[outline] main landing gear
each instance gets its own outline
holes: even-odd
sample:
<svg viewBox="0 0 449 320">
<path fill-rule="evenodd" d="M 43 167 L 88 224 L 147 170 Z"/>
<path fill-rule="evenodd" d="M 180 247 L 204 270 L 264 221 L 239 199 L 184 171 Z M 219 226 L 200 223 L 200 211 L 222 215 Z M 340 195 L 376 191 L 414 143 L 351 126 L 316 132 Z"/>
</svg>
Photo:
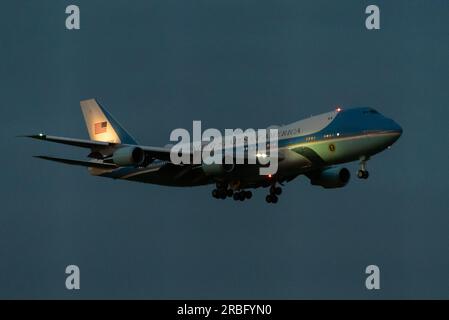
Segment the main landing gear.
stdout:
<svg viewBox="0 0 449 320">
<path fill-rule="evenodd" d="M 357 173 L 358 178 L 361 179 L 366 179 L 369 177 L 369 173 L 366 168 L 366 164 L 369 159 L 369 158 L 364 156 L 360 158 L 360 168 Z"/>
<path fill-rule="evenodd" d="M 212 196 L 217 199 L 225 199 L 228 197 L 232 197 L 233 193 L 232 189 L 214 189 L 212 192 Z"/>
<path fill-rule="evenodd" d="M 278 202 L 278 196 L 282 193 L 282 189 L 281 187 L 277 187 L 274 185 L 273 184 L 270 188 L 270 192 L 269 195 L 266 196 L 266 202 L 269 203 L 274 203 L 274 204 Z"/>
<path fill-rule="evenodd" d="M 232 197 L 235 201 L 243 201 L 247 199 L 251 199 L 252 197 L 252 193 L 251 191 L 243 190 L 235 191 L 228 186 L 227 184 L 221 183 L 217 183 L 217 188 L 212 191 L 212 196 L 217 199 L 224 199 Z"/>
<path fill-rule="evenodd" d="M 244 201 L 246 199 L 251 199 L 252 197 L 252 192 L 250 191 L 240 190 L 242 191 L 234 192 L 233 199 L 236 201 L 241 200 L 239 201 Z"/>
<path fill-rule="evenodd" d="M 217 199 L 221 199 L 232 198 L 236 201 L 243 201 L 247 199 L 251 199 L 253 195 L 251 191 L 238 189 L 236 190 L 232 189 L 227 183 L 217 183 L 216 188 L 212 192 L 212 196 Z M 278 203 L 279 197 L 282 193 L 282 189 L 280 186 L 276 186 L 276 184 L 272 184 L 269 190 L 269 194 L 266 197 L 266 203 Z"/>
</svg>

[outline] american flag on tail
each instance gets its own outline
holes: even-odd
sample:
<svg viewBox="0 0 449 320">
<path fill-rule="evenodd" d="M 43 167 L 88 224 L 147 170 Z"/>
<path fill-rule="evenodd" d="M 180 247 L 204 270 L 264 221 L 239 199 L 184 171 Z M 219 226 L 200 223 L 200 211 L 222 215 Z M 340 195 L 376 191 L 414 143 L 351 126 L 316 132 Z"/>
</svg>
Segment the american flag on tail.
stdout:
<svg viewBox="0 0 449 320">
<path fill-rule="evenodd" d="M 105 122 L 99 122 L 94 124 L 94 130 L 95 134 L 99 134 L 104 133 L 107 131 L 107 121 L 103 121 Z"/>
</svg>

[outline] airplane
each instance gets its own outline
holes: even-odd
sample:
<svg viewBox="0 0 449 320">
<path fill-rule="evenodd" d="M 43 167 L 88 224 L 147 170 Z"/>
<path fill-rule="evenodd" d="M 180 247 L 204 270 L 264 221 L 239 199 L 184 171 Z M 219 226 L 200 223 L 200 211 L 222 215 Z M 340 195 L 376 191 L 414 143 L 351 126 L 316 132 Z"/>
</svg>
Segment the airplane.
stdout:
<svg viewBox="0 0 449 320">
<path fill-rule="evenodd" d="M 277 203 L 282 190 L 281 186 L 301 175 L 306 176 L 312 184 L 326 188 L 340 188 L 345 186 L 351 178 L 348 168 L 337 166 L 343 163 L 359 161 L 358 179 L 368 179 L 367 161 L 374 155 L 390 147 L 402 135 L 402 128 L 393 120 L 384 116 L 373 108 L 361 107 L 344 109 L 339 107 L 332 111 L 314 116 L 278 127 L 278 171 L 272 175 L 259 175 L 260 164 L 174 164 L 170 159 L 171 146 L 157 147 L 140 145 L 115 119 L 109 112 L 94 99 L 80 101 L 81 107 L 90 140 L 54 136 L 41 133 L 25 137 L 83 148 L 91 150 L 87 156 L 90 160 L 78 160 L 47 156 L 34 156 L 38 158 L 73 165 L 87 167 L 91 175 L 96 176 L 169 186 L 187 187 L 216 184 L 211 194 L 214 198 L 221 199 L 232 198 L 239 201 L 252 198 L 252 192 L 247 189 L 269 188 L 269 192 L 265 199 L 267 203 Z"/>
</svg>

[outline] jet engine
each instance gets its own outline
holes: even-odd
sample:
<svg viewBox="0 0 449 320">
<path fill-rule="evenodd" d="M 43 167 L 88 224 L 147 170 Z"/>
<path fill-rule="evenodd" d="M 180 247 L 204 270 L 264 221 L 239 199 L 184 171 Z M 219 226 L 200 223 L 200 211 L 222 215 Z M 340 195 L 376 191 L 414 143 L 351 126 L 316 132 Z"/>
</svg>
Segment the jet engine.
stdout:
<svg viewBox="0 0 449 320">
<path fill-rule="evenodd" d="M 325 188 L 337 188 L 344 187 L 348 182 L 350 178 L 350 171 L 346 168 L 329 168 L 317 173 L 311 174 L 309 176 L 312 185 L 319 185 Z"/>
<path fill-rule="evenodd" d="M 145 152 L 141 148 L 137 147 L 123 147 L 118 149 L 113 153 L 112 158 L 113 163 L 119 166 L 137 166 L 142 165 L 145 161 Z"/>
</svg>

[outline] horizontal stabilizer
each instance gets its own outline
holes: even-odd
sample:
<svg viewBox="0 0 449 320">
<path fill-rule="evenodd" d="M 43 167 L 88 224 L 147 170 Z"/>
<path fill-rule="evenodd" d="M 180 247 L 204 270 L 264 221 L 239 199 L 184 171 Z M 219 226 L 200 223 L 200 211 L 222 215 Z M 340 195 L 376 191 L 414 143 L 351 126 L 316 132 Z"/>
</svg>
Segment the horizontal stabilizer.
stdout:
<svg viewBox="0 0 449 320">
<path fill-rule="evenodd" d="M 87 167 L 105 169 L 114 169 L 118 167 L 114 164 L 105 163 L 93 161 L 89 161 L 77 160 L 60 158 L 45 156 L 33 156 L 36 158 L 63 163 L 71 165 L 74 165 Z"/>
<path fill-rule="evenodd" d="M 96 141 L 83 139 L 77 139 L 64 137 L 52 136 L 40 133 L 42 134 L 20 136 L 39 140 L 63 144 L 84 148 L 89 148 L 92 150 L 99 151 L 105 155 L 110 155 L 117 148 L 125 145 L 109 142 Z M 151 158 L 159 159 L 166 161 L 170 161 L 170 148 L 157 147 L 145 146 L 137 146 L 140 148 Z"/>
</svg>

